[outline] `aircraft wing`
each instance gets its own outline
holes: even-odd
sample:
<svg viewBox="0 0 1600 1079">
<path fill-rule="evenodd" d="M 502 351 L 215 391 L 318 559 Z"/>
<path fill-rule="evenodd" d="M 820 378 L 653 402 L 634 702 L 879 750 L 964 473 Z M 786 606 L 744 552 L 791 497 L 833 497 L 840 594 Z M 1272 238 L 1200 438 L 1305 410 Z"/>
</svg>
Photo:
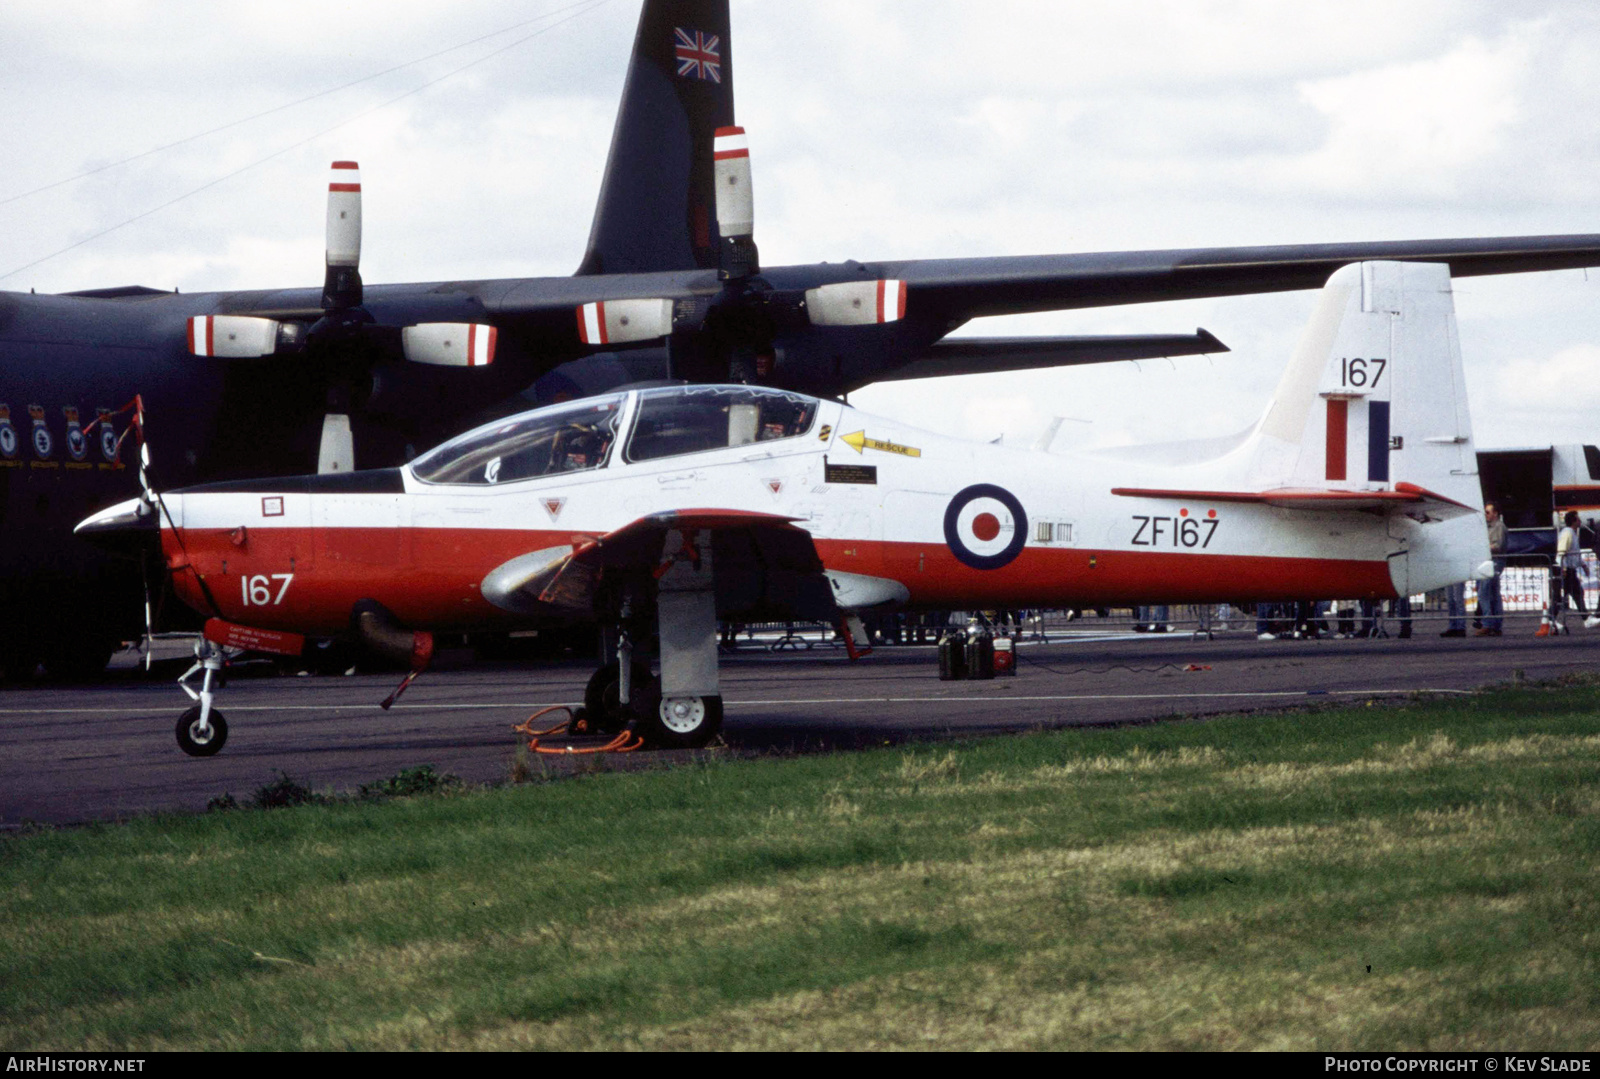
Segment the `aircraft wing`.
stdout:
<svg viewBox="0 0 1600 1079">
<path fill-rule="evenodd" d="M 1125 488 L 1113 488 L 1111 494 L 1118 496 L 1194 502 L 1226 502 L 1263 504 L 1279 508 L 1318 511 L 1370 510 L 1379 512 L 1420 510 L 1437 519 L 1446 519 L 1480 512 L 1475 508 L 1409 483 L 1399 482 L 1390 490 L 1364 491 L 1319 489 L 1279 488 L 1255 492 Z"/>
<path fill-rule="evenodd" d="M 603 574 L 649 574 L 658 579 L 677 559 L 696 556 L 681 534 L 710 532 L 718 615 L 746 620 L 832 620 L 838 612 L 810 534 L 795 526 L 796 518 L 748 511 L 707 508 L 676 510 L 647 515 L 607 534 L 578 539 L 569 550 L 551 549 L 512 560 L 490 573 L 481 586 L 486 599 L 504 609 L 528 614 L 552 607 L 572 613 L 588 613 Z M 668 543 L 672 532 L 680 533 L 676 547 Z"/>
<path fill-rule="evenodd" d="M 1376 260 L 1447 262 L 1454 277 L 1577 268 L 1600 265 L 1600 234 L 1269 246 L 883 262 L 873 270 L 906 281 L 908 318 L 933 310 L 955 323 L 976 317 L 1169 300 L 1320 288 L 1335 269 L 1353 262 Z"/>
</svg>

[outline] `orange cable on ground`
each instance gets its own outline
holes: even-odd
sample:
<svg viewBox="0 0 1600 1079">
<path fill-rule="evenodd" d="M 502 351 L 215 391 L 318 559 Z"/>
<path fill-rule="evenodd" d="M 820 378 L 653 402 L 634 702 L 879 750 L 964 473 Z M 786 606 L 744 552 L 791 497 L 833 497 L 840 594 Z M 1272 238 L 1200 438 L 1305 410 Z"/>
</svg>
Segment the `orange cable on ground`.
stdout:
<svg viewBox="0 0 1600 1079">
<path fill-rule="evenodd" d="M 570 733 L 574 717 L 573 708 L 564 705 L 548 706 L 535 713 L 522 723 L 513 727 L 513 732 L 530 736 L 529 749 L 534 752 L 550 755 L 582 755 L 609 752 L 632 752 L 642 748 L 644 740 L 626 729 L 619 733 L 609 742 L 603 745 L 579 748 L 569 744 L 560 748 L 540 746 L 539 742 L 541 738 L 560 733 Z M 569 721 L 543 730 L 534 730 L 531 724 L 540 717 L 557 710 L 568 712 Z"/>
</svg>

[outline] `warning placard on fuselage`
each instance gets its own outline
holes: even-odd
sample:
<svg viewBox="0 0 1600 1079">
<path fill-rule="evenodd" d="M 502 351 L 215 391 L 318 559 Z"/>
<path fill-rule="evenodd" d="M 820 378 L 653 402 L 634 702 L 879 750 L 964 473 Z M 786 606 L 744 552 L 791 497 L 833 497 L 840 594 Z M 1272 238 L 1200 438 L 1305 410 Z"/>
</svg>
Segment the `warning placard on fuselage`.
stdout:
<svg viewBox="0 0 1600 1079">
<path fill-rule="evenodd" d="M 877 484 L 877 471 L 875 465 L 837 464 L 825 461 L 825 482 L 845 484 Z"/>
</svg>

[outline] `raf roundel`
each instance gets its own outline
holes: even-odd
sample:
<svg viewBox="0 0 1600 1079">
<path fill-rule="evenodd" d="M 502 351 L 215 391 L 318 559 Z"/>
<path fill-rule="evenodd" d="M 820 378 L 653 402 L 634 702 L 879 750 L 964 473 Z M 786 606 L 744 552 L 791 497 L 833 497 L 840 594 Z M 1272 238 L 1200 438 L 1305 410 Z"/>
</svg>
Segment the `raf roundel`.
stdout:
<svg viewBox="0 0 1600 1079">
<path fill-rule="evenodd" d="M 965 488 L 952 498 L 945 513 L 944 532 L 948 546 L 959 561 L 972 568 L 983 570 L 999 569 L 1013 561 L 1025 546 L 1027 534 L 1027 516 L 1021 504 L 1009 491 L 993 484 L 977 484 Z"/>
</svg>

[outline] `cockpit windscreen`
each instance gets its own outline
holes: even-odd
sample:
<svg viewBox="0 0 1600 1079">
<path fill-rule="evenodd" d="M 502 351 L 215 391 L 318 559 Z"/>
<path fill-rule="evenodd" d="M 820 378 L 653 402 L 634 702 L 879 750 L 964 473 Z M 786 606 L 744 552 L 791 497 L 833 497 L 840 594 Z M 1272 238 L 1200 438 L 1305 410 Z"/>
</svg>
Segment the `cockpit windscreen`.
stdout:
<svg viewBox="0 0 1600 1079">
<path fill-rule="evenodd" d="M 620 394 L 581 402 L 575 406 L 546 408 L 475 429 L 430 451 L 412 464 L 413 473 L 424 482 L 436 484 L 492 485 L 561 473 L 598 469 L 606 460 L 616 436 L 616 427 L 624 397 Z"/>
</svg>

